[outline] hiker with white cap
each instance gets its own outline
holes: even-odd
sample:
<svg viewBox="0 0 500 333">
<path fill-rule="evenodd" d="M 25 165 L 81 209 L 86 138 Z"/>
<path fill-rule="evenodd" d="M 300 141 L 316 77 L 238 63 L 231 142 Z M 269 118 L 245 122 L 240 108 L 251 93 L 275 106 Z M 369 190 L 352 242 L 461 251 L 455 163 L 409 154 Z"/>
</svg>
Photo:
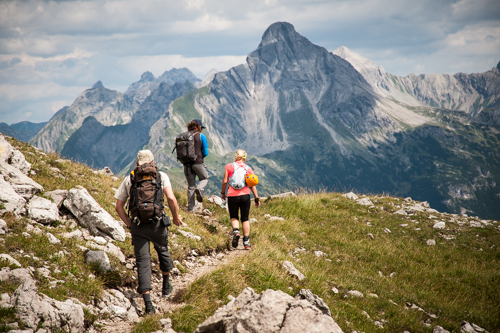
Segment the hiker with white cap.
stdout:
<svg viewBox="0 0 500 333">
<path fill-rule="evenodd" d="M 136 168 L 125 178 L 115 194 L 116 202 L 116 211 L 121 219 L 130 230 L 136 261 L 138 277 L 138 285 L 137 292 L 142 294 L 146 307 L 146 314 L 157 313 L 151 301 L 151 267 L 150 242 L 152 242 L 157 253 L 163 277 L 162 297 L 167 298 L 171 295 L 173 288 L 169 280 L 169 273 L 174 266 L 168 250 L 168 241 L 170 218 L 165 215 L 163 199 L 166 195 L 168 205 L 172 214 L 173 223 L 178 226 L 182 224 L 177 202 L 168 176 L 154 165 L 154 156 L 150 150 L 140 150 L 137 155 Z M 128 198 L 129 214 L 123 209 Z"/>
</svg>

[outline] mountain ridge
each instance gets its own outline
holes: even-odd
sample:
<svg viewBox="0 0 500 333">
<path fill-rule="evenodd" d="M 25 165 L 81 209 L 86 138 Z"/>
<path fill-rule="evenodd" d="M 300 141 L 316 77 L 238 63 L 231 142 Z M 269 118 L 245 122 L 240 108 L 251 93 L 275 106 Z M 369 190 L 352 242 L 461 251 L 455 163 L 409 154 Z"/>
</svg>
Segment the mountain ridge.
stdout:
<svg viewBox="0 0 500 333">
<path fill-rule="evenodd" d="M 188 91 L 171 102 L 157 103 L 162 106 L 153 113 L 158 117 L 141 136 L 146 141 L 139 144 L 154 151 L 156 164 L 182 178 L 181 166 L 171 153 L 175 136 L 185 130 L 185 124 L 193 118 L 201 119 L 205 125 L 210 154 L 206 160 L 210 177 L 208 191 L 216 190 L 222 176 L 220 171 L 235 149 L 244 148 L 249 154 L 248 162 L 261 177 L 263 192 L 272 194 L 285 186 L 332 190 L 351 189 L 372 193 L 385 193 L 427 199 L 440 210 L 479 214 L 482 209 L 487 216 L 499 216 L 500 174 L 496 154 L 500 154 L 496 105 L 500 95 L 498 69 L 477 74 L 437 75 L 398 77 L 387 72 L 369 60 L 345 48 L 330 52 L 299 34 L 290 23 L 278 22 L 267 28 L 256 50 L 249 53 L 245 63 L 215 74 L 206 86 Z M 132 165 L 104 158 L 99 163 L 111 163 L 112 170 L 125 174 Z M 86 145 L 83 134 L 69 144 L 65 153 L 71 156 L 71 145 Z M 92 155 L 116 156 L 108 152 L 115 148 L 98 145 L 103 150 Z M 154 78 L 145 73 L 142 84 L 147 85 Z M 165 98 L 160 93 L 154 99 Z M 448 84 L 452 90 L 446 94 Z"/>
</svg>

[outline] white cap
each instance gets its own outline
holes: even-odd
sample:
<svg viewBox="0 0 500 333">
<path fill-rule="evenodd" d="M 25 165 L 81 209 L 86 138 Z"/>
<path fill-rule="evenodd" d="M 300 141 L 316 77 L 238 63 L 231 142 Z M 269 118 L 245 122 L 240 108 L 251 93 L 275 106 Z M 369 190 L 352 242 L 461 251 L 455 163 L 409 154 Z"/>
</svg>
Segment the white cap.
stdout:
<svg viewBox="0 0 500 333">
<path fill-rule="evenodd" d="M 137 164 L 140 165 L 153 162 L 154 158 L 154 157 L 151 151 L 149 150 L 142 150 L 138 152 L 137 157 Z"/>
</svg>

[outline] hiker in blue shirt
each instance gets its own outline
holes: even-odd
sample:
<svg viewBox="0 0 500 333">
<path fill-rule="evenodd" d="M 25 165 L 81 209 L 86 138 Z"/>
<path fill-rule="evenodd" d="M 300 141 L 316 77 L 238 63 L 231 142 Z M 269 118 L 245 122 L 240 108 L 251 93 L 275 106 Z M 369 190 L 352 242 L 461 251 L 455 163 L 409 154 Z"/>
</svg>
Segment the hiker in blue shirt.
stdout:
<svg viewBox="0 0 500 333">
<path fill-rule="evenodd" d="M 200 119 L 193 119 L 187 126 L 188 131 L 192 133 L 194 138 L 195 154 L 196 152 L 197 157 L 193 165 L 184 165 L 184 172 L 188 185 L 187 195 L 188 201 L 187 211 L 192 212 L 195 205 L 195 194 L 197 202 L 203 202 L 203 193 L 208 181 L 208 173 L 203 159 L 209 154 L 207 140 L 202 131 L 205 127 Z M 200 182 L 196 185 L 196 175 Z M 198 133 L 201 135 L 196 135 Z"/>
</svg>

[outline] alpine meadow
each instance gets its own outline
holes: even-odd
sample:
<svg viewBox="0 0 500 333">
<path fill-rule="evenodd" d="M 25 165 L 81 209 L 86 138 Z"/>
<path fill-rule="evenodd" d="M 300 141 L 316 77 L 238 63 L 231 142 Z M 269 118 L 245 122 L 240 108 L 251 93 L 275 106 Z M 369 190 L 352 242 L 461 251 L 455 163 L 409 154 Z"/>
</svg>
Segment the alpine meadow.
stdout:
<svg viewBox="0 0 500 333">
<path fill-rule="evenodd" d="M 267 27 L 257 48 L 249 53 L 245 62 L 226 71 L 212 71 L 202 81 L 187 68 L 173 68 L 158 77 L 147 71 L 123 93 L 106 88 L 100 80 L 79 95 L 71 105 L 62 108 L 46 123 L 0 124 L 0 219 L 0 333 L 92 332 L 176 333 L 185 332 L 394 332 L 403 333 L 500 332 L 500 64 L 484 73 L 430 74 L 397 76 L 342 45 L 332 53 L 298 33 L 290 22 L 277 22 Z M 115 209 L 115 193 L 136 165 L 136 155 L 145 148 L 153 152 L 155 165 L 169 176 L 183 224 L 169 226 L 168 247 L 174 266 L 169 275 L 173 290 L 169 298 L 162 297 L 162 267 L 154 245 L 150 244 L 152 282 L 151 299 L 157 313 L 147 314 L 144 298 L 138 291 L 138 268 L 131 234 Z M 233 230 L 227 206 L 220 194 L 226 164 L 233 162 L 237 148 L 247 151 L 246 162 L 258 177 L 259 208 L 253 202 L 250 209 L 251 249 L 232 245 Z M 210 154 L 203 160 L 209 173 L 208 184 L 193 212 L 187 210 L 185 169 L 173 152 L 176 138 L 194 118 L 202 120 Z M 165 214 L 172 216 L 167 204 Z"/>
</svg>

